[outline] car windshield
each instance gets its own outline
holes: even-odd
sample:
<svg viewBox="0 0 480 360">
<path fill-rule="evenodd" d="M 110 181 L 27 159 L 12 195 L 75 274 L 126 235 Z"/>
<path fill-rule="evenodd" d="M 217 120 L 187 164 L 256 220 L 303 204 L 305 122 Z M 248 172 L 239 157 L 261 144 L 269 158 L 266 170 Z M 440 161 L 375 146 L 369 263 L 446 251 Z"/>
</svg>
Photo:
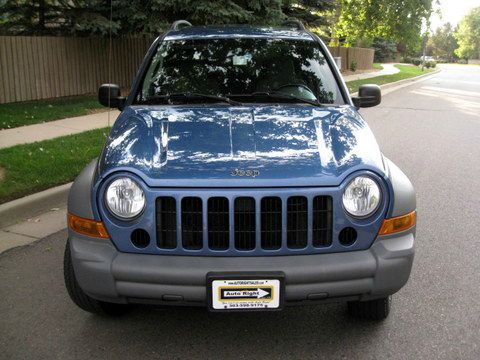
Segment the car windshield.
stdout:
<svg viewBox="0 0 480 360">
<path fill-rule="evenodd" d="M 136 95 L 135 103 L 141 104 L 226 102 L 231 99 L 236 102 L 257 102 L 266 103 L 293 102 L 321 104 L 344 104 L 343 100 L 334 76 L 318 44 L 314 41 L 264 38 L 242 38 L 214 39 L 201 39 L 166 40 L 159 45 L 144 76 L 143 83 Z"/>
</svg>

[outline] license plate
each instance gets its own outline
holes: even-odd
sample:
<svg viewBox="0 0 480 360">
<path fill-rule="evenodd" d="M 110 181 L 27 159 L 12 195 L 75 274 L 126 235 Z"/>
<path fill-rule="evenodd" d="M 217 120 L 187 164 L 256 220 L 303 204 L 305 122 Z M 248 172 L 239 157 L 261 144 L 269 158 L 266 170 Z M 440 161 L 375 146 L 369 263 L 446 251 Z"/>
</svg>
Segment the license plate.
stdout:
<svg viewBox="0 0 480 360">
<path fill-rule="evenodd" d="M 217 277 L 213 276 L 209 276 L 210 300 L 211 309 L 219 311 L 240 310 L 272 310 L 281 308 L 283 297 L 283 278 L 257 277 L 248 277 L 248 275 L 242 275 L 240 276 L 223 276 Z"/>
</svg>

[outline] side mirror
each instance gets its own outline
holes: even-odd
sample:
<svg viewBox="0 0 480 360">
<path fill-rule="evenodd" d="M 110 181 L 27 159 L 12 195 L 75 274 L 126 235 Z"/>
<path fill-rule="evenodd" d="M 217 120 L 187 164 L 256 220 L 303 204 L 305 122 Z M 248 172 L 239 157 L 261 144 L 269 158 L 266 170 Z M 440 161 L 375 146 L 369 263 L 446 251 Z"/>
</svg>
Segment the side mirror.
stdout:
<svg viewBox="0 0 480 360">
<path fill-rule="evenodd" d="M 115 84 L 102 84 L 99 88 L 98 95 L 98 99 L 101 104 L 107 107 L 116 108 L 122 110 L 125 102 L 125 97 L 120 97 L 120 87 Z"/>
<path fill-rule="evenodd" d="M 354 104 L 357 108 L 366 107 L 372 107 L 377 105 L 381 103 L 381 90 L 378 85 L 370 84 L 365 85 L 361 85 L 359 88 L 358 95 L 359 96 L 351 98 Z"/>
</svg>

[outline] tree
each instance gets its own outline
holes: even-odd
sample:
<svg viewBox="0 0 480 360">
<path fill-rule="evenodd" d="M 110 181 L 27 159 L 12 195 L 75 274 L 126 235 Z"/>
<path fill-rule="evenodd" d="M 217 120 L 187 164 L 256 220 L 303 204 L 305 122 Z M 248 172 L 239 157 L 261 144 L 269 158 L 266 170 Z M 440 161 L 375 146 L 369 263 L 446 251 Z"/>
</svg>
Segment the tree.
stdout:
<svg viewBox="0 0 480 360">
<path fill-rule="evenodd" d="M 147 2 L 138 1 L 117 0 L 113 2 L 114 18 L 121 22 L 121 33 L 140 33 L 155 34 L 166 28 L 176 20 L 185 19 L 196 25 L 225 24 L 275 24 L 287 19 L 282 10 L 282 0 L 253 0 L 249 1 L 235 0 L 194 0 L 151 0 Z"/>
<path fill-rule="evenodd" d="M 110 23 L 110 0 L 6 0 L 6 4 L 1 9 L 3 25 L 0 21 L 1 32 L 11 34 L 34 35 L 74 35 L 85 36 L 93 34 L 100 35 L 108 35 L 111 28 L 113 35 L 134 34 L 155 35 L 166 29 L 174 20 L 185 19 L 197 25 L 220 24 L 252 24 L 273 25 L 278 24 L 290 17 L 296 17 L 311 26 L 324 26 L 326 22 L 322 12 L 333 8 L 333 0 L 150 0 L 146 1 L 136 0 L 111 0 L 112 10 L 112 19 Z"/>
<path fill-rule="evenodd" d="M 340 14 L 339 19 L 334 29 L 335 35 L 347 45 L 355 45 L 359 39 L 365 39 L 382 38 L 388 40 L 392 40 L 398 43 L 402 43 L 408 48 L 419 47 L 419 35 L 421 31 L 422 22 L 429 18 L 432 12 L 432 0 L 338 0 L 338 5 L 340 8 Z"/>
<path fill-rule="evenodd" d="M 395 57 L 397 53 L 397 43 L 391 40 L 386 40 L 382 38 L 375 38 L 372 43 L 372 47 L 375 49 L 374 60 L 376 62 L 384 62 L 388 60 L 392 61 Z"/>
<path fill-rule="evenodd" d="M 458 42 L 459 47 L 455 50 L 455 54 L 461 58 L 469 59 L 470 58 L 480 58 L 480 7 L 478 7 L 473 9 L 461 20 L 455 33 L 455 36 Z"/>
<path fill-rule="evenodd" d="M 458 46 L 457 41 L 454 35 L 454 31 L 452 25 L 449 23 L 445 23 L 442 28 L 437 28 L 435 32 L 431 36 L 428 41 L 427 46 L 427 54 L 432 55 L 439 59 L 445 60 L 451 62 L 455 59 L 455 50 Z"/>
<path fill-rule="evenodd" d="M 334 0 L 283 0 L 282 7 L 283 12 L 287 17 L 296 18 L 302 21 L 306 25 L 315 28 L 321 27 L 329 25 L 329 18 L 325 16 L 325 12 L 327 12 L 334 9 Z"/>
<path fill-rule="evenodd" d="M 0 32 L 3 33 L 17 35 L 50 35 L 91 33 L 108 34 L 110 26 L 114 32 L 118 30 L 119 26 L 117 22 L 110 23 L 108 16 L 109 10 L 108 1 L 97 1 L 43 0 L 6 0 L 1 9 L 4 21 L 0 26 Z"/>
</svg>

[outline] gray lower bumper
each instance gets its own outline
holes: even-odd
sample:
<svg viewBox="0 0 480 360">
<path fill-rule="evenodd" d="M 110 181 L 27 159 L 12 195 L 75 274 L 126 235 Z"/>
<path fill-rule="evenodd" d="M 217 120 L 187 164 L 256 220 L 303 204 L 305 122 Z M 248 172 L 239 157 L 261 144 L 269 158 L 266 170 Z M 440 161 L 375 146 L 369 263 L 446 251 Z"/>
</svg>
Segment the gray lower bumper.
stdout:
<svg viewBox="0 0 480 360">
<path fill-rule="evenodd" d="M 109 240 L 89 238 L 70 231 L 70 245 L 76 278 L 82 289 L 91 296 L 100 300 L 115 302 L 144 302 L 167 303 L 174 305 L 206 305 L 206 276 L 208 272 L 269 271 L 281 271 L 285 273 L 285 299 L 287 305 L 334 299 L 368 299 L 396 293 L 407 281 L 411 270 L 414 254 L 414 231 L 409 231 L 394 236 L 378 238 L 369 250 L 329 254 L 286 256 L 254 257 L 200 257 L 147 255 L 118 252 Z"/>
</svg>

